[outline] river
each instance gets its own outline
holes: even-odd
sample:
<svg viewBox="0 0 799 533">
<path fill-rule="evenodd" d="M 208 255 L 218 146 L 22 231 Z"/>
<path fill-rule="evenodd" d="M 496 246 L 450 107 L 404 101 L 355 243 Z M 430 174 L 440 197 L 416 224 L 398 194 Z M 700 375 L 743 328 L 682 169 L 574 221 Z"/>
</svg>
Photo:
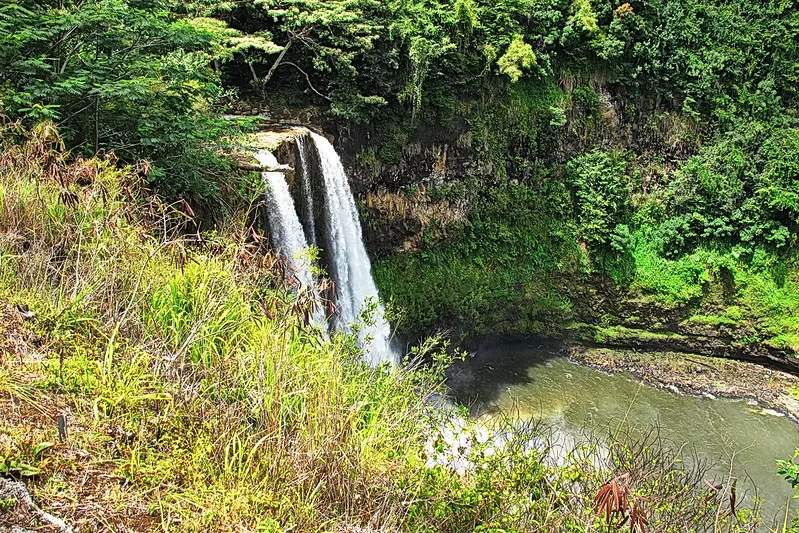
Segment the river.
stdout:
<svg viewBox="0 0 799 533">
<path fill-rule="evenodd" d="M 567 438 L 578 439 L 587 432 L 602 438 L 622 428 L 629 435 L 644 434 L 657 427 L 664 446 L 682 449 L 687 461 L 701 460 L 711 465 L 707 478 L 719 480 L 731 471 L 738 480 L 738 492 L 746 494 L 746 503 L 755 495 L 763 500 L 762 512 L 766 526 L 782 522 L 787 504 L 797 508 L 791 487 L 776 474 L 776 459 L 789 459 L 799 445 L 799 427 L 786 417 L 775 416 L 752 402 L 692 396 L 645 385 L 629 374 L 612 375 L 590 367 L 577 364 L 558 354 L 556 348 L 527 342 L 492 344 L 478 350 L 477 354 L 456 367 L 450 378 L 451 392 L 460 403 L 470 405 L 473 417 L 489 417 L 495 413 L 510 413 L 519 418 L 545 421 Z"/>
</svg>

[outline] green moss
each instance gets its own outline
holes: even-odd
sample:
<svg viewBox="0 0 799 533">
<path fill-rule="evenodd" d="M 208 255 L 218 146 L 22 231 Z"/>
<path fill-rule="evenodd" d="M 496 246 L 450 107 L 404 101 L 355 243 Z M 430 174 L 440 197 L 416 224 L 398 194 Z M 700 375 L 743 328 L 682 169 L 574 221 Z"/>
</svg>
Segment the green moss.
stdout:
<svg viewBox="0 0 799 533">
<path fill-rule="evenodd" d="M 687 322 L 703 325 L 716 326 L 724 325 L 735 326 L 739 322 L 725 315 L 693 315 L 687 319 Z"/>
<path fill-rule="evenodd" d="M 635 340 L 640 341 L 671 341 L 682 338 L 680 334 L 672 333 L 654 332 L 645 330 L 628 328 L 623 326 L 612 326 L 610 327 L 597 327 L 594 331 L 594 340 L 599 343 L 603 343 L 612 344 Z"/>
<path fill-rule="evenodd" d="M 544 154 L 552 145 L 553 140 L 565 123 L 557 119 L 563 115 L 562 109 L 568 98 L 553 79 L 529 80 L 525 79 L 484 99 L 476 105 L 468 120 L 475 146 L 483 159 L 491 164 L 496 171 L 495 178 L 500 179 L 507 177 L 508 154 L 513 152 L 510 146 L 514 144 L 524 146 L 523 155 L 530 159 L 537 153 Z"/>
<path fill-rule="evenodd" d="M 489 190 L 477 203 L 470 221 L 444 235 L 427 234 L 422 252 L 402 254 L 376 262 L 373 272 L 381 293 L 395 307 L 405 312 L 396 322 L 401 334 L 414 335 L 441 327 L 454 328 L 467 335 L 507 333 L 533 333 L 557 328 L 542 325 L 570 313 L 571 302 L 557 287 L 556 275 L 565 271 L 578 272 L 582 266 L 580 250 L 570 228 L 541 194 L 530 187 L 518 185 Z"/>
</svg>

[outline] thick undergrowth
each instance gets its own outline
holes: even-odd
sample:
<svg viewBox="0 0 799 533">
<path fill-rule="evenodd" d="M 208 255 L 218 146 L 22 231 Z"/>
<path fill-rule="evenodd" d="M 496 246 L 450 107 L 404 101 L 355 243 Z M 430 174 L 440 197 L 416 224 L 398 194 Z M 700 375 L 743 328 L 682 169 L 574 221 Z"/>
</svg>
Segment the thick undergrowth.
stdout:
<svg viewBox="0 0 799 533">
<path fill-rule="evenodd" d="M 537 119 L 549 112 L 545 96 L 508 110 L 483 107 L 475 117 L 504 117 L 506 128 L 488 127 L 487 147 L 475 145 L 470 169 L 504 169 L 508 178 L 489 183 L 477 177 L 438 185 L 429 183 L 428 196 L 468 206 L 468 220 L 451 223 L 427 222 L 418 248 L 392 253 L 376 263 L 376 278 L 384 296 L 405 313 L 399 324 L 401 333 L 409 336 L 447 326 L 467 338 L 496 334 L 564 336 L 601 343 L 615 327 L 639 330 L 639 341 L 646 342 L 653 333 L 720 339 L 730 349 L 696 347 L 710 354 L 746 357 L 753 351 L 772 354 L 795 367 L 799 333 L 795 319 L 797 267 L 794 195 L 797 151 L 795 122 L 788 117 L 739 124 L 737 131 L 710 135 L 706 146 L 686 160 L 663 161 L 663 155 L 631 146 L 629 139 L 610 139 L 619 128 L 619 105 L 601 108 L 612 118 L 588 115 L 567 98 L 570 122 L 564 123 L 559 137 Z M 690 133 L 671 123 L 661 134 L 689 142 Z M 568 142 L 587 145 L 561 161 L 540 154 L 572 150 Z M 511 142 L 522 134 L 535 139 L 514 147 Z M 589 133 L 569 134 L 586 122 Z M 627 129 L 645 128 L 630 121 Z"/>
<path fill-rule="evenodd" d="M 24 479 L 46 511 L 63 517 L 79 531 L 364 531 L 582 531 L 654 531 L 743 531 L 758 521 L 756 515 L 732 503 L 729 483 L 709 489 L 701 470 L 681 469 L 677 457 L 664 454 L 655 440 L 590 442 L 561 454 L 561 463 L 547 459 L 552 444 L 544 427 L 505 422 L 498 427 L 503 439 L 426 399 L 440 390 L 442 354 L 419 348 L 402 370 L 375 369 L 362 364 L 354 338 L 340 333 L 327 338 L 318 327 L 306 325 L 302 318 L 313 301 L 296 289 L 277 259 L 261 248 L 258 240 L 237 217 L 210 234 L 188 236 L 176 231 L 184 214 L 140 189 L 142 168 L 116 168 L 112 159 L 72 159 L 59 149 L 58 132 L 46 124 L 29 133 L 18 129 L 0 157 L 0 315 L 0 475 Z M 0 507 L 0 526 L 9 521 L 18 502 L 6 501 Z M 414 360 L 432 354 L 436 364 L 421 366 Z"/>
</svg>

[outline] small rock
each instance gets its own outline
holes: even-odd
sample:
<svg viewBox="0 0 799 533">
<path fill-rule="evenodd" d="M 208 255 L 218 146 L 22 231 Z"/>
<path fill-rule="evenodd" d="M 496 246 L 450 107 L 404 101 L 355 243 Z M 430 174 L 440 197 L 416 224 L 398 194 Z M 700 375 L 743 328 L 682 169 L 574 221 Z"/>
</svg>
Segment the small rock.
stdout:
<svg viewBox="0 0 799 533">
<path fill-rule="evenodd" d="M 36 313 L 30 310 L 27 306 L 23 305 L 17 305 L 16 308 L 18 312 L 23 320 L 32 320 L 36 317 Z"/>
</svg>

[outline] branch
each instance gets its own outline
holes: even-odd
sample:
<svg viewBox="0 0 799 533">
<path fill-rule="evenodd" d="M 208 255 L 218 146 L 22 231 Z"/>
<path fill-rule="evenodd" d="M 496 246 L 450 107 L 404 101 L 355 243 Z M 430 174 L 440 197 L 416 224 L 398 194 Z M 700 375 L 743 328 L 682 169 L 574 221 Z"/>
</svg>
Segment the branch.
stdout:
<svg viewBox="0 0 799 533">
<path fill-rule="evenodd" d="M 256 71 L 252 62 L 253 61 L 246 60 L 245 58 L 245 61 L 248 65 L 251 72 L 252 78 L 253 76 L 253 81 L 257 83 L 260 81 Z"/>
<path fill-rule="evenodd" d="M 290 39 L 283 49 L 263 80 L 262 84 L 265 85 L 269 82 L 277 68 L 281 63 L 283 59 L 293 43 L 293 39 Z"/>
<path fill-rule="evenodd" d="M 328 101 L 332 99 L 321 93 L 315 88 L 314 88 L 312 84 L 309 76 L 304 70 L 294 63 L 286 61 L 284 61 L 283 64 L 293 66 L 303 74 L 306 78 L 309 87 L 314 93 Z"/>
<path fill-rule="evenodd" d="M 58 123 L 59 125 L 65 123 L 81 113 L 86 110 L 94 104 L 93 95 L 89 95 L 77 101 L 84 100 L 88 98 L 92 98 L 90 102 L 85 106 L 78 111 L 72 114 L 65 118 L 61 119 Z"/>
<path fill-rule="evenodd" d="M 49 48 L 44 52 L 44 55 L 48 55 L 52 51 L 56 49 L 68 39 L 80 26 L 76 25 L 71 28 L 61 37 Z"/>
<path fill-rule="evenodd" d="M 58 73 L 59 75 L 63 75 L 65 72 L 68 64 L 73 54 L 77 52 L 80 47 L 82 43 L 77 43 L 66 55 L 62 65 Z"/>
</svg>

